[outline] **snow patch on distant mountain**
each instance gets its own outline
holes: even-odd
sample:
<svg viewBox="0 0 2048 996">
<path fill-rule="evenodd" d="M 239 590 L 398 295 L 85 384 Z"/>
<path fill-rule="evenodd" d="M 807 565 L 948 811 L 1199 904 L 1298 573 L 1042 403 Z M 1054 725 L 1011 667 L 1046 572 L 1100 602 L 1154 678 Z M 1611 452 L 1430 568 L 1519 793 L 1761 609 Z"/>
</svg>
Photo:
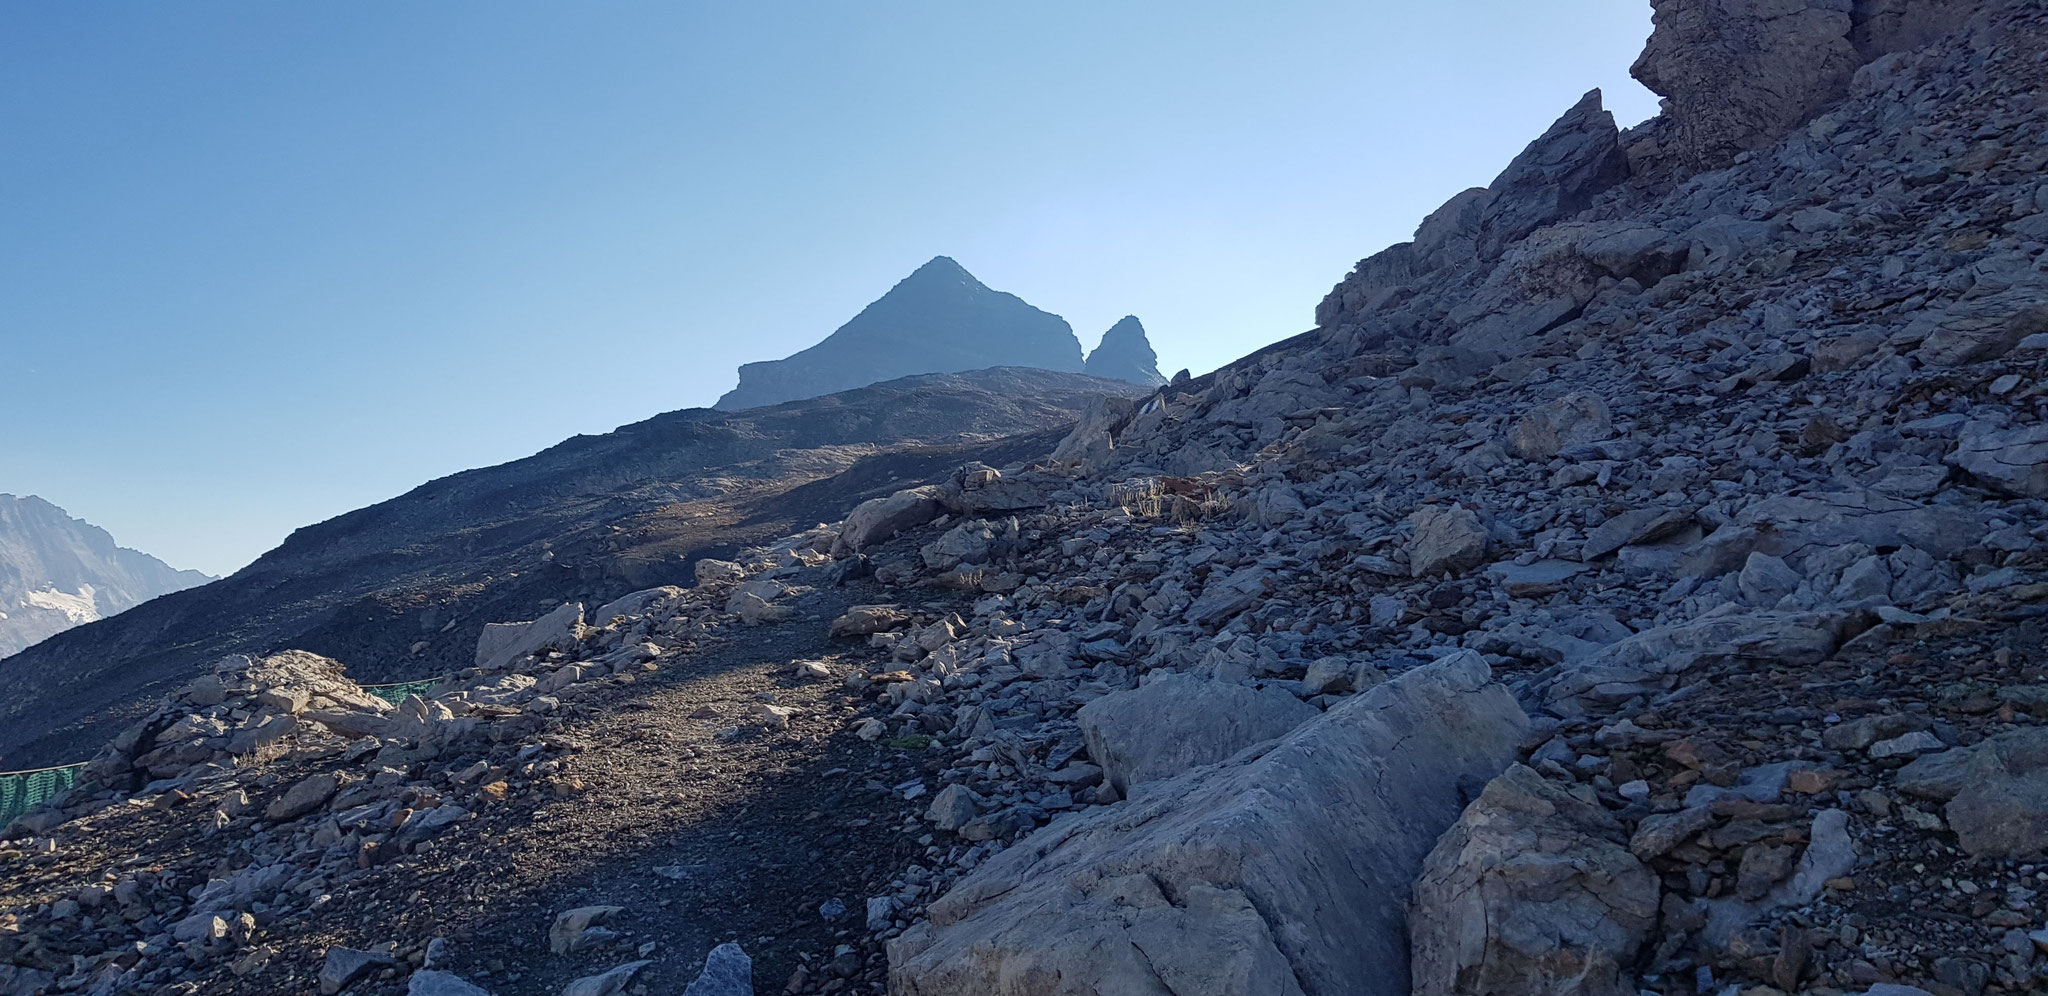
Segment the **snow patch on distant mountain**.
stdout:
<svg viewBox="0 0 2048 996">
<path fill-rule="evenodd" d="M 81 584 L 77 593 L 68 593 L 52 588 L 46 591 L 29 591 L 23 597 L 23 605 L 51 610 L 62 613 L 75 625 L 96 621 L 102 617 L 96 600 L 94 587 L 89 584 Z"/>
</svg>

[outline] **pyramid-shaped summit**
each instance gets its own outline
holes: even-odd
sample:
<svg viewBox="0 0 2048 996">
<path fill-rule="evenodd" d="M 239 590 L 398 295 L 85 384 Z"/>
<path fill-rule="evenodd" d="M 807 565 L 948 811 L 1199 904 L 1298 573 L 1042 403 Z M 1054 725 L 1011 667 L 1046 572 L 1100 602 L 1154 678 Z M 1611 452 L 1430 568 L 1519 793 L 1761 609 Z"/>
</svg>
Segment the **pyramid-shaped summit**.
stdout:
<svg viewBox="0 0 2048 996">
<path fill-rule="evenodd" d="M 1146 387 L 1157 387 L 1168 382 L 1157 370 L 1157 356 L 1139 319 L 1134 316 L 1126 316 L 1107 331 L 1085 362 L 1084 372 L 1092 376 L 1120 380 Z"/>
<path fill-rule="evenodd" d="M 1080 341 L 1064 319 L 1031 306 L 1016 296 L 988 288 L 955 261 L 941 255 L 926 263 L 818 344 L 783 359 L 742 364 L 738 386 L 719 399 L 714 408 L 736 410 L 825 395 L 910 375 L 964 371 L 999 366 L 1022 366 L 1077 373 L 1084 369 Z"/>
</svg>

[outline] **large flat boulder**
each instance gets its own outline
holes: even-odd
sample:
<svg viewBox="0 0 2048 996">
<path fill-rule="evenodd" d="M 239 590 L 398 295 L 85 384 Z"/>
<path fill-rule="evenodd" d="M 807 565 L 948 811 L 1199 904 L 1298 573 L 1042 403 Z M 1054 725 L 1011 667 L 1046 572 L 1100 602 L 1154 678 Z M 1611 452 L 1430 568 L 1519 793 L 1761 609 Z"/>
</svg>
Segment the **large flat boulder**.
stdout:
<svg viewBox="0 0 2048 996">
<path fill-rule="evenodd" d="M 2011 731 L 1969 747 L 1957 748 L 1919 758 L 1899 771 L 1897 785 L 1904 792 L 1946 802 L 1945 815 L 1963 850 L 1977 858 L 2032 858 L 2048 853 L 2048 730 L 2034 728 Z"/>
<path fill-rule="evenodd" d="M 1319 714 L 1318 710 L 1279 688 L 1256 689 L 1186 674 L 1169 674 L 1133 690 L 1112 693 L 1087 703 L 1075 714 L 1092 758 L 1118 792 L 1129 795 L 1134 785 L 1172 777 L 1198 766 L 1221 761 L 1249 746 L 1283 736 Z"/>
<path fill-rule="evenodd" d="M 843 524 L 831 550 L 835 556 L 846 556 L 888 539 L 905 530 L 928 523 L 944 512 L 941 489 L 934 486 L 924 486 L 896 492 L 886 497 L 868 500 L 855 507 Z"/>
<path fill-rule="evenodd" d="M 499 670 L 526 656 L 551 650 L 572 651 L 586 633 L 583 603 L 564 603 L 539 619 L 527 622 L 485 624 L 479 638 L 474 665 L 483 670 Z"/>
<path fill-rule="evenodd" d="M 929 908 L 929 919 L 890 943 L 891 991 L 902 996 L 1070 996 L 1113 993 L 1135 996 L 1280 996 L 1407 996 L 1409 985 L 1406 905 L 1428 851 L 1485 783 L 1511 763 L 1528 719 L 1478 656 L 1467 651 L 1415 670 L 1342 703 L 1271 745 L 1160 783 L 1136 800 L 1065 816 L 979 867 Z"/>
</svg>

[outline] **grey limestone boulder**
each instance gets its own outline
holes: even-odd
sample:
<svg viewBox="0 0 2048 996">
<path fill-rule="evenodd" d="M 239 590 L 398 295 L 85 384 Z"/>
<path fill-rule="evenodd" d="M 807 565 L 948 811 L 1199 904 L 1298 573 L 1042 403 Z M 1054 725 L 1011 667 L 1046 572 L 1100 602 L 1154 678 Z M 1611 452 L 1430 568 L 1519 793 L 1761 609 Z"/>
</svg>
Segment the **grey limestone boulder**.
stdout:
<svg viewBox="0 0 2048 996">
<path fill-rule="evenodd" d="M 1406 905 L 1427 852 L 1479 788 L 1511 762 L 1528 720 L 1476 654 L 1465 652 L 1410 672 L 1329 710 L 1272 745 L 1161 783 L 1139 799 L 1065 816 L 979 867 L 929 908 L 929 919 L 890 943 L 891 991 L 904 996 L 1067 996 L 1108 993 L 1154 996 L 1285 994 L 1407 996 L 1409 985 Z"/>
<path fill-rule="evenodd" d="M 2006 429 L 1987 423 L 1973 423 L 1966 428 L 1948 462 L 1988 485 L 2001 491 L 2031 497 L 2048 497 L 2048 425 L 2036 424 Z"/>
<path fill-rule="evenodd" d="M 591 622 L 602 627 L 616 617 L 644 615 L 653 605 L 681 597 L 685 589 L 674 586 L 662 586 L 634 592 L 608 602 L 597 609 L 591 616 Z M 709 561 L 699 561 L 700 565 Z"/>
<path fill-rule="evenodd" d="M 486 624 L 479 638 L 474 665 L 485 670 L 499 670 L 526 656 L 552 650 L 573 650 L 586 633 L 582 603 L 564 603 L 536 621 Z"/>
<path fill-rule="evenodd" d="M 868 500 L 855 507 L 843 524 L 832 551 L 835 556 L 846 556 L 888 539 L 905 530 L 926 524 L 942 514 L 941 490 L 935 486 L 923 486 L 896 492 L 886 497 Z"/>
<path fill-rule="evenodd" d="M 1638 696 L 1674 690 L 1689 671 L 1725 661 L 1752 661 L 1768 664 L 1806 665 L 1825 660 L 1841 643 L 1847 621 L 1843 613 L 1763 611 L 1759 612 L 1726 612 L 1672 625 L 1653 628 L 1607 646 L 1585 658 L 1555 667 L 1535 677 L 1534 684 L 1550 709 L 1564 715 L 1584 715 Z"/>
<path fill-rule="evenodd" d="M 700 973 L 683 991 L 683 996 L 753 996 L 752 961 L 739 944 L 728 942 L 719 945 L 711 950 Z"/>
<path fill-rule="evenodd" d="M 1908 793 L 1947 802 L 1945 814 L 1964 851 L 1977 858 L 2028 858 L 2048 853 L 2048 729 L 2022 729 L 1992 738 L 1976 745 L 1924 756 L 1903 768 L 1897 776 L 1898 788 Z"/>
<path fill-rule="evenodd" d="M 1627 970 L 1658 916 L 1659 879 L 1623 845 L 1623 828 L 1602 808 L 1574 797 L 1519 763 L 1492 781 L 1432 850 L 1415 890 L 1415 906 L 1410 918 L 1415 996 L 1485 993 L 1506 996 L 1632 996 L 1637 990 Z"/>
<path fill-rule="evenodd" d="M 1408 521 L 1414 526 L 1414 536 L 1409 547 L 1410 569 L 1414 577 L 1427 577 L 1446 573 L 1454 575 L 1478 566 L 1485 560 L 1488 544 L 1488 531 L 1476 513 L 1459 505 L 1425 505 L 1410 516 Z"/>
<path fill-rule="evenodd" d="M 408 981 L 407 996 L 492 996 L 489 992 L 451 973 L 435 970 L 422 970 L 413 974 Z"/>
<path fill-rule="evenodd" d="M 1172 777 L 1200 765 L 1221 761 L 1251 745 L 1280 737 L 1319 714 L 1318 710 L 1278 687 L 1260 690 L 1185 674 L 1168 674 L 1133 690 L 1112 693 L 1087 703 L 1075 714 L 1092 758 L 1118 792 L 1128 796 L 1136 784 Z"/>
<path fill-rule="evenodd" d="M 1508 449 L 1516 455 L 1528 460 L 1548 460 L 1567 447 L 1606 439 L 1614 435 L 1610 412 L 1604 401 L 1595 395 L 1576 392 L 1536 407 L 1524 415 L 1510 430 Z"/>
</svg>

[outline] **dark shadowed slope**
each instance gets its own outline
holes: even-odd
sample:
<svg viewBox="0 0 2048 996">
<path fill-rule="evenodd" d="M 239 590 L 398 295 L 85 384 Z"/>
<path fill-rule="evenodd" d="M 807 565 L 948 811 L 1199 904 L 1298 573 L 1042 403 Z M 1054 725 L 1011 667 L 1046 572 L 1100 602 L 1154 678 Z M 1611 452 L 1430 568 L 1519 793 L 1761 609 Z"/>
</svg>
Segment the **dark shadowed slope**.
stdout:
<svg viewBox="0 0 2048 996">
<path fill-rule="evenodd" d="M 649 585 L 687 582 L 691 560 L 839 516 L 850 502 L 934 477 L 973 459 L 1019 460 L 1048 451 L 1059 432 L 1093 397 L 1136 390 L 1128 384 L 1042 370 L 994 369 L 904 379 L 822 398 L 733 413 L 698 408 L 665 414 L 598 436 L 578 436 L 526 459 L 435 480 L 400 497 L 298 530 L 276 549 L 232 577 L 63 634 L 1 663 L 0 679 L 13 693 L 0 708 L 0 762 L 10 766 L 67 761 L 90 754 L 128 707 L 145 704 L 223 654 L 303 646 L 339 656 L 365 681 L 431 676 L 467 663 L 483 623 L 536 616 L 540 603 L 558 599 L 597 600 Z M 800 487 L 796 500 L 775 500 Z"/>
</svg>

